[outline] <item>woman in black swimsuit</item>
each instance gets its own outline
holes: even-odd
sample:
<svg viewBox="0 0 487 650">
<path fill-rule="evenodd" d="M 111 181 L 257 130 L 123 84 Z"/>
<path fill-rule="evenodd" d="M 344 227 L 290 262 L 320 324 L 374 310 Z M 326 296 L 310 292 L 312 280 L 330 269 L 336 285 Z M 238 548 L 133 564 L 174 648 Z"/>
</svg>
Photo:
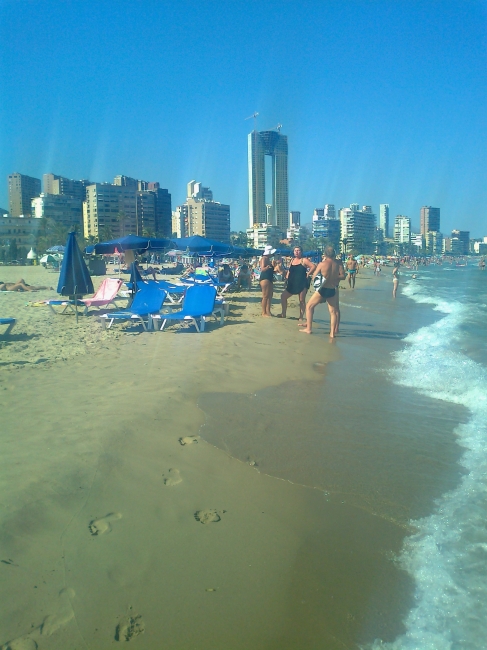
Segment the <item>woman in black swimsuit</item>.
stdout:
<svg viewBox="0 0 487 650">
<path fill-rule="evenodd" d="M 270 311 L 273 293 L 274 266 L 270 258 L 270 256 L 276 251 L 270 246 L 266 246 L 264 250 L 263 255 L 259 261 L 260 275 L 259 283 L 262 290 L 262 317 L 271 317 L 272 315 Z"/>
<path fill-rule="evenodd" d="M 281 295 L 281 301 L 282 313 L 277 317 L 286 318 L 288 298 L 293 295 L 299 295 L 300 313 L 299 320 L 301 320 L 305 314 L 306 304 L 306 295 L 310 285 L 309 278 L 317 266 L 311 262 L 308 258 L 304 258 L 301 247 L 294 247 L 294 257 L 289 267 L 286 277 L 286 288 Z"/>
</svg>

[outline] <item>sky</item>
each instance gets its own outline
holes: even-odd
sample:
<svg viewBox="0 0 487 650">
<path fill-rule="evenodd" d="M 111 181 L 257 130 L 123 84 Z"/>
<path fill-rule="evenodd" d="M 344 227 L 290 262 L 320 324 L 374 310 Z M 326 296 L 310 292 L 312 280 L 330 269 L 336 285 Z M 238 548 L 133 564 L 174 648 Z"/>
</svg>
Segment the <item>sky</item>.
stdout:
<svg viewBox="0 0 487 650">
<path fill-rule="evenodd" d="M 418 226 L 421 205 L 441 207 L 441 231 L 448 235 L 452 228 L 471 230 L 471 237 L 487 236 L 487 0 L 307 0 L 187 1 L 0 0 L 0 207 L 8 209 L 7 174 L 18 172 L 40 178 L 47 172 L 95 182 L 112 181 L 117 174 L 158 182 L 172 193 L 173 208 L 185 201 L 187 181 L 195 179 L 212 188 L 216 200 L 230 205 L 232 230 L 248 228 L 247 134 L 253 129 L 252 113 L 258 112 L 257 130 L 268 130 L 280 123 L 289 143 L 289 209 L 302 211 L 302 223 L 310 222 L 313 209 L 332 202 L 338 208 L 354 203 L 371 206 L 378 215 L 380 203 L 390 203 L 390 216 L 407 215 Z"/>
</svg>

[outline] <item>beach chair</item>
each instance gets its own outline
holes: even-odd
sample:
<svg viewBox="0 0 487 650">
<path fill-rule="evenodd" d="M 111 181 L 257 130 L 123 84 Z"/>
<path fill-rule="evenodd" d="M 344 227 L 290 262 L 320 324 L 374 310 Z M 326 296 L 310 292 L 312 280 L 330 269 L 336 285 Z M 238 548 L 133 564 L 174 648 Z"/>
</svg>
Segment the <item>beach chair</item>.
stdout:
<svg viewBox="0 0 487 650">
<path fill-rule="evenodd" d="M 0 318 L 0 325 L 6 325 L 7 329 L 5 330 L 4 335 L 8 335 L 12 330 L 16 323 L 16 318 L 7 317 L 5 318 Z"/>
<path fill-rule="evenodd" d="M 111 304 L 114 304 L 118 293 L 123 283 L 122 280 L 114 278 L 105 278 L 92 298 L 77 301 L 84 306 L 84 315 L 87 315 L 89 307 L 106 307 Z"/>
<path fill-rule="evenodd" d="M 183 285 L 179 285 L 163 280 L 158 280 L 157 282 L 159 286 L 167 292 L 167 297 L 170 303 L 175 304 L 179 304 L 183 301 L 187 286 Z"/>
<path fill-rule="evenodd" d="M 159 312 L 163 304 L 167 294 L 156 282 L 149 282 L 147 283 L 141 283 L 139 289 L 135 295 L 130 308 L 125 309 L 118 312 L 112 312 L 98 316 L 102 319 L 104 327 L 110 328 L 114 321 L 133 320 L 140 321 L 145 331 L 152 329 L 152 323 L 151 314 Z M 147 320 L 147 326 L 144 320 L 145 317 Z"/>
<path fill-rule="evenodd" d="M 151 314 L 152 321 L 158 320 L 162 321 L 160 329 L 162 331 L 168 322 L 175 321 L 189 321 L 195 325 L 197 332 L 203 332 L 205 329 L 205 321 L 209 316 L 220 317 L 220 324 L 224 324 L 224 309 L 222 304 L 216 305 L 216 287 L 205 284 L 198 284 L 188 287 L 184 299 L 182 309 L 178 312 L 163 314 Z"/>
</svg>

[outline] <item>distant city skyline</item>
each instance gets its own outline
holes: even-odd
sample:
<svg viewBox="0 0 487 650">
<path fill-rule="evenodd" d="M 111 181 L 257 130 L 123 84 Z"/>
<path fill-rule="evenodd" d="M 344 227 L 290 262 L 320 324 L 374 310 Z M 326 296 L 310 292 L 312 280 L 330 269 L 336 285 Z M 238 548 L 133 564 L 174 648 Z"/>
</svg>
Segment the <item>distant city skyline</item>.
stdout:
<svg viewBox="0 0 487 650">
<path fill-rule="evenodd" d="M 0 4 L 1 61 L 0 92 L 4 100 L 0 108 L 0 180 L 16 171 L 38 179 L 51 172 L 73 179 L 88 179 L 100 183 L 122 173 L 135 178 L 156 178 L 173 195 L 173 205 L 184 203 L 188 178 L 203 178 L 223 203 L 231 206 L 232 230 L 246 230 L 249 220 L 247 146 L 248 130 L 269 131 L 280 123 L 288 139 L 289 211 L 301 211 L 301 224 L 310 223 L 315 208 L 332 202 L 338 210 L 355 202 L 371 206 L 378 216 L 380 204 L 390 204 L 390 231 L 396 215 L 407 215 L 418 230 L 421 206 L 441 207 L 441 231 L 470 230 L 473 238 L 487 235 L 487 172 L 483 157 L 487 145 L 486 2 L 445 1 L 441 3 L 414 3 L 389 1 L 341 3 L 323 0 L 303 4 L 291 1 L 279 7 L 278 25 L 275 4 L 263 1 L 257 7 L 232 2 L 222 6 L 182 0 L 176 5 L 146 0 L 143 12 L 132 12 L 132 4 L 121 0 L 115 13 L 111 2 L 67 4 L 52 0 L 48 22 L 43 4 L 21 1 Z M 0 208 L 8 209 L 7 185 L 0 181 Z M 208 38 L 194 39 L 194 24 L 203 25 Z M 47 86 L 43 71 L 55 68 Z M 245 119 L 258 111 L 255 125 Z M 30 46 L 21 48 L 19 34 Z"/>
</svg>

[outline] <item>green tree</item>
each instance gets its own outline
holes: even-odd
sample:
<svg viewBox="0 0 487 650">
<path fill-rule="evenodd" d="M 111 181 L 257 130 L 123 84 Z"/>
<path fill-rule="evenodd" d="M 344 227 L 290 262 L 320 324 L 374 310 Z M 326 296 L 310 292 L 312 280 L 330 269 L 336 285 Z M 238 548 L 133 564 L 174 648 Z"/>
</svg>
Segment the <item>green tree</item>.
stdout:
<svg viewBox="0 0 487 650">
<path fill-rule="evenodd" d="M 235 231 L 230 233 L 230 240 L 232 245 L 247 248 L 248 246 L 247 234 L 243 231 L 239 231 L 237 232 Z"/>
<path fill-rule="evenodd" d="M 114 238 L 113 233 L 113 232 L 110 226 L 105 225 L 100 229 L 99 234 L 98 240 L 101 241 L 109 241 L 113 239 Z"/>
<path fill-rule="evenodd" d="M 120 236 L 123 237 L 125 236 L 125 228 L 127 220 L 127 217 L 124 211 L 119 211 L 117 215 L 117 220 L 119 224 L 120 228 Z"/>
</svg>

